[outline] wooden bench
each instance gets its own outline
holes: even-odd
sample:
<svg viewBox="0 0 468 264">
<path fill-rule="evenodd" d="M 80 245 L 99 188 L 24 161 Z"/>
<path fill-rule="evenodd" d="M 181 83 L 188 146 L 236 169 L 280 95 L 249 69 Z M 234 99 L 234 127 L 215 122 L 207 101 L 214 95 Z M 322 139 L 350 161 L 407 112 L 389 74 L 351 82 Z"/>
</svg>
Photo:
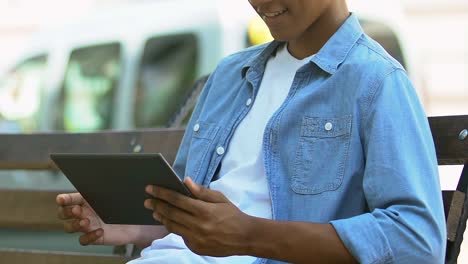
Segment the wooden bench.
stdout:
<svg viewBox="0 0 468 264">
<path fill-rule="evenodd" d="M 462 116 L 430 117 L 429 120 L 437 153 L 437 157 L 439 165 L 464 165 L 462 172 L 459 178 L 456 190 L 452 191 L 442 191 L 447 228 L 447 240 L 446 263 L 457 263 L 457 259 L 460 252 L 460 248 L 462 243 L 468 217 L 468 205 L 467 198 L 468 176 L 468 115 Z"/>
<path fill-rule="evenodd" d="M 0 135 L 0 170 L 56 170 L 49 158 L 49 153 L 57 152 L 90 153 L 150 153 L 161 152 L 171 161 L 173 161 L 184 130 L 166 129 L 164 130 L 147 130 L 127 132 L 104 132 L 85 134 L 71 134 L 61 133 L 18 135 Z M 57 217 L 57 207 L 55 203 L 56 195 L 67 190 L 55 190 L 8 189 L 3 187 L 0 191 L 0 229 L 16 232 L 27 230 L 38 231 L 44 231 L 46 240 L 48 232 L 62 232 L 62 224 Z M 52 251 L 37 250 L 31 249 L 0 248 L 0 263 L 28 263 L 43 264 L 65 263 L 69 264 L 88 263 L 125 263 L 130 256 L 126 247 L 116 247 L 113 254 L 88 254 L 77 252 L 60 252 L 61 248 L 60 244 Z M 71 243 L 78 244 L 75 236 L 64 234 L 69 237 Z M 34 173 L 30 173 L 29 177 L 35 177 Z"/>
<path fill-rule="evenodd" d="M 144 153 L 162 152 L 170 160 L 174 159 L 183 131 L 174 129 L 145 130 L 126 132 L 103 132 L 84 134 L 51 133 L 45 134 L 13 135 L 0 135 L 0 170 L 55 170 L 49 158 L 49 153 L 56 152 L 83 152 L 94 153 L 98 152 L 119 153 L 139 152 Z M 468 215 L 467 189 L 468 181 L 468 137 L 464 139 L 462 131 L 468 128 L 468 116 L 450 116 L 446 117 L 433 117 L 429 118 L 437 153 L 439 165 L 465 165 L 462 175 L 455 191 L 443 191 L 444 204 L 447 224 L 448 242 L 446 257 L 446 263 L 455 263 L 459 254 Z M 7 189 L 0 187 L 0 230 L 8 230 L 12 232 L 24 230 L 41 230 L 45 232 L 62 230 L 62 224 L 56 217 L 55 196 L 63 191 Z M 55 250 L 42 250 L 14 248 L 12 247 L 0 248 L 0 263 L 32 263 L 36 264 L 49 263 L 125 263 L 130 257 L 132 251 L 130 247 L 116 247 L 113 254 L 88 254 L 77 252 L 62 252 L 59 244 Z M 76 236 L 69 239 L 76 240 Z M 34 178 L 34 173 L 29 176 Z"/>
</svg>

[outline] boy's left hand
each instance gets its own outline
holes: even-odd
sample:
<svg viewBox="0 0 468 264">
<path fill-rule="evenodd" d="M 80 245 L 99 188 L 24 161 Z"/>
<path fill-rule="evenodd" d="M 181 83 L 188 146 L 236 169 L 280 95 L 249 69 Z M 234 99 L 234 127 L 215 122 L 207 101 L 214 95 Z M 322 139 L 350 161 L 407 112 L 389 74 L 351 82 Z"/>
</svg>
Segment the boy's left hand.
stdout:
<svg viewBox="0 0 468 264">
<path fill-rule="evenodd" d="M 241 255 L 246 253 L 249 239 L 250 227 L 254 218 L 242 212 L 220 192 L 212 190 L 197 184 L 187 177 L 184 182 L 196 199 L 193 199 L 189 197 L 167 189 L 155 186 L 147 186 L 146 191 L 155 198 L 145 200 L 144 206 L 149 209 L 154 211 L 153 217 L 165 225 L 170 232 L 180 235 L 184 240 L 185 244 L 194 252 L 200 255 L 219 256 Z"/>
</svg>

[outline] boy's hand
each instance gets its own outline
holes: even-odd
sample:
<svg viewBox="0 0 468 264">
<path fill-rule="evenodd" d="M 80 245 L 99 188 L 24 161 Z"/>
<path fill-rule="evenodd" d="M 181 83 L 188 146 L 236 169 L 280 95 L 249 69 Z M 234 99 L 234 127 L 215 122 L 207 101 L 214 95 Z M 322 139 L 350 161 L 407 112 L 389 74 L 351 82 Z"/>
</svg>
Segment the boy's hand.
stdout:
<svg viewBox="0 0 468 264">
<path fill-rule="evenodd" d="M 253 217 L 246 214 L 241 211 L 233 204 L 220 192 L 211 190 L 195 183 L 190 178 L 186 178 L 185 183 L 196 199 L 188 197 L 167 189 L 155 186 L 147 186 L 146 191 L 156 199 L 145 199 L 145 207 L 154 211 L 153 216 L 154 218 L 164 224 L 169 231 L 182 236 L 187 246 L 194 252 L 200 255 L 221 256 L 239 255 L 247 251 L 246 247 L 249 231 Z"/>
<path fill-rule="evenodd" d="M 70 193 L 68 194 L 59 194 L 56 198 L 56 203 L 59 205 L 58 210 L 58 217 L 64 221 L 64 231 L 71 233 L 80 232 L 85 233 L 78 238 L 81 245 L 120 245 L 132 243 L 130 234 L 134 233 L 135 226 L 109 225 L 104 223 L 79 193 Z"/>
</svg>

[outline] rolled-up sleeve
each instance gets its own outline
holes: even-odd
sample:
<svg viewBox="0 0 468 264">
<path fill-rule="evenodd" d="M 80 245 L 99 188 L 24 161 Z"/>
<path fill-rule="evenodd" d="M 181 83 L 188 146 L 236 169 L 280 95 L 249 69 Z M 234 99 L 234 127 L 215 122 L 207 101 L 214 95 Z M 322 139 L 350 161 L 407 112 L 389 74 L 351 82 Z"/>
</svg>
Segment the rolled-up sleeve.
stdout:
<svg viewBox="0 0 468 264">
<path fill-rule="evenodd" d="M 365 170 L 362 184 L 369 210 L 368 213 L 345 219 L 336 220 L 331 222 L 344 244 L 357 260 L 362 263 L 443 263 L 445 254 L 446 231 L 444 214 L 434 146 L 426 117 L 419 102 L 414 89 L 403 70 L 396 69 L 382 79 L 370 97 L 371 99 L 361 125 L 362 129 L 361 133 L 365 158 Z"/>
</svg>

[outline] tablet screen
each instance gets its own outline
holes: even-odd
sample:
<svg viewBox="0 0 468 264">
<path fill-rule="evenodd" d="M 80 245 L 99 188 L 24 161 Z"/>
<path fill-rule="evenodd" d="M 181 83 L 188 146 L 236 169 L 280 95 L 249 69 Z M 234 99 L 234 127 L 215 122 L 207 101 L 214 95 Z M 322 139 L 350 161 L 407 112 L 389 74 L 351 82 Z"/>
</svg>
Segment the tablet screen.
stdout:
<svg viewBox="0 0 468 264">
<path fill-rule="evenodd" d="M 155 185 L 171 189 L 188 196 L 193 196 L 160 153 L 154 154 L 66 154 L 51 154 L 50 156 L 57 166 L 70 181 L 106 224 L 156 225 L 161 224 L 152 217 L 152 211 L 144 207 L 144 200 L 150 197 L 145 191 L 146 185 Z"/>
</svg>

